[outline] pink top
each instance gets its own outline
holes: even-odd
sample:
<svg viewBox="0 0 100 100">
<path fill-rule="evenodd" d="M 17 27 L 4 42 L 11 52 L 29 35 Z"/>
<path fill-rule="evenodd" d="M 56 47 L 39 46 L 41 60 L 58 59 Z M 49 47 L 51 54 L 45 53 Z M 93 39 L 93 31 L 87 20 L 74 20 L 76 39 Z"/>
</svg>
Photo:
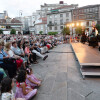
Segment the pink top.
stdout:
<svg viewBox="0 0 100 100">
<path fill-rule="evenodd" d="M 26 54 L 31 53 L 30 49 L 27 47 L 25 47 L 25 52 Z"/>
</svg>

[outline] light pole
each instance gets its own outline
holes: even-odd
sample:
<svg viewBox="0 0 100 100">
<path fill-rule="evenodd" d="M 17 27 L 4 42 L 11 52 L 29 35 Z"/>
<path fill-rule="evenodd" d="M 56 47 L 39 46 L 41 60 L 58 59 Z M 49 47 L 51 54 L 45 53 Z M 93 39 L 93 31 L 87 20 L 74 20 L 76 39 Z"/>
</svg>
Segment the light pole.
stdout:
<svg viewBox="0 0 100 100">
<path fill-rule="evenodd" d="M 73 34 L 73 29 L 75 25 L 73 22 L 71 26 L 72 26 L 72 36 Z"/>
<path fill-rule="evenodd" d="M 23 25 L 22 19 L 22 12 L 24 11 L 20 10 L 19 13 L 19 18 Z M 21 34 L 22 32 L 22 30 L 23 26 L 22 26 L 20 30 Z"/>
</svg>

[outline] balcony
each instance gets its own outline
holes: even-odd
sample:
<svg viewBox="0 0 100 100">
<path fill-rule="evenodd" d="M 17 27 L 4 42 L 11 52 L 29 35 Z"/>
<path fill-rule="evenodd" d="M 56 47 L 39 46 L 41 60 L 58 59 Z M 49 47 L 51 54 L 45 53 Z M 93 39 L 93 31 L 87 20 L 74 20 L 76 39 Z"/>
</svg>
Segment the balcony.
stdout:
<svg viewBox="0 0 100 100">
<path fill-rule="evenodd" d="M 46 26 L 54 26 L 54 24 L 52 23 L 50 23 Z"/>
</svg>

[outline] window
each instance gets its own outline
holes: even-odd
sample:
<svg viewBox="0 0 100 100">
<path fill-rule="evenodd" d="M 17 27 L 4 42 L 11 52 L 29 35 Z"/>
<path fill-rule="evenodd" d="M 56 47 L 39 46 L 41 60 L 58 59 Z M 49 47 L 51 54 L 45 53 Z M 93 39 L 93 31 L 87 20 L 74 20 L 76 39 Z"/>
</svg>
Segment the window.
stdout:
<svg viewBox="0 0 100 100">
<path fill-rule="evenodd" d="M 11 27 L 10 26 L 6 26 L 6 29 L 10 29 Z"/>
<path fill-rule="evenodd" d="M 79 18 L 80 20 L 84 20 L 85 16 L 84 15 L 80 15 Z"/>
<path fill-rule="evenodd" d="M 89 26 L 89 22 L 86 22 L 86 26 Z"/>
<path fill-rule="evenodd" d="M 69 17 L 69 13 L 66 13 L 66 17 Z"/>
<path fill-rule="evenodd" d="M 87 9 L 87 14 L 89 11 L 89 9 Z"/>
<path fill-rule="evenodd" d="M 60 22 L 60 24 L 63 24 L 63 19 L 61 19 Z"/>
<path fill-rule="evenodd" d="M 50 20 L 52 17 L 53 16 L 49 16 Z"/>
<path fill-rule="evenodd" d="M 88 12 L 86 11 L 88 10 L 84 9 L 84 13 Z"/>
<path fill-rule="evenodd" d="M 52 24 L 52 21 L 49 21 L 49 24 Z"/>
<path fill-rule="evenodd" d="M 66 22 L 69 22 L 69 19 L 66 19 Z"/>
<path fill-rule="evenodd" d="M 48 8 L 48 10 L 51 10 L 51 8 Z"/>
<path fill-rule="evenodd" d="M 92 19 L 93 17 L 93 15 L 89 15 L 89 18 Z"/>
<path fill-rule="evenodd" d="M 52 30 L 52 27 L 50 25 L 49 30 Z"/>
<path fill-rule="evenodd" d="M 87 15 L 86 18 L 89 19 L 89 15 Z"/>
<path fill-rule="evenodd" d="M 93 12 L 93 10 L 94 9 L 90 8 L 90 12 Z"/>
<path fill-rule="evenodd" d="M 54 23 L 55 24 L 57 25 L 57 20 L 55 20 Z"/>
<path fill-rule="evenodd" d="M 98 7 L 95 7 L 95 11 L 97 12 L 98 11 Z"/>
<path fill-rule="evenodd" d="M 55 18 L 57 18 L 57 15 L 54 15 Z"/>
<path fill-rule="evenodd" d="M 96 13 L 95 15 L 95 19 L 96 19 L 100 18 L 97 16 L 100 14 Z"/>
<path fill-rule="evenodd" d="M 60 29 L 63 29 L 63 26 L 60 26 Z"/>
<path fill-rule="evenodd" d="M 63 14 L 60 14 L 61 19 L 63 16 Z"/>
<path fill-rule="evenodd" d="M 57 26 L 55 26 L 55 30 L 57 30 Z"/>
<path fill-rule="evenodd" d="M 41 31 L 43 29 L 43 25 L 41 25 Z"/>
</svg>

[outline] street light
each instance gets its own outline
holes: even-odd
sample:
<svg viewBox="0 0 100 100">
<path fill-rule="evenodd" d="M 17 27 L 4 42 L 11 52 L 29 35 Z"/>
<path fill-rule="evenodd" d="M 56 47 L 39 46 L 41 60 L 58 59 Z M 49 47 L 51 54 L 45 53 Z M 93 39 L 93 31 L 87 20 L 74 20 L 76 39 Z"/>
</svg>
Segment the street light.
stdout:
<svg viewBox="0 0 100 100">
<path fill-rule="evenodd" d="M 73 24 L 68 25 L 71 27 L 72 25 Z"/>
<path fill-rule="evenodd" d="M 69 24 L 67 24 L 67 27 L 69 27 Z"/>
<path fill-rule="evenodd" d="M 73 22 L 71 26 L 74 27 L 75 25 Z"/>
<path fill-rule="evenodd" d="M 79 23 L 76 23 L 76 26 L 79 26 Z"/>
<path fill-rule="evenodd" d="M 81 21 L 81 26 L 83 26 L 83 23 Z"/>
</svg>

